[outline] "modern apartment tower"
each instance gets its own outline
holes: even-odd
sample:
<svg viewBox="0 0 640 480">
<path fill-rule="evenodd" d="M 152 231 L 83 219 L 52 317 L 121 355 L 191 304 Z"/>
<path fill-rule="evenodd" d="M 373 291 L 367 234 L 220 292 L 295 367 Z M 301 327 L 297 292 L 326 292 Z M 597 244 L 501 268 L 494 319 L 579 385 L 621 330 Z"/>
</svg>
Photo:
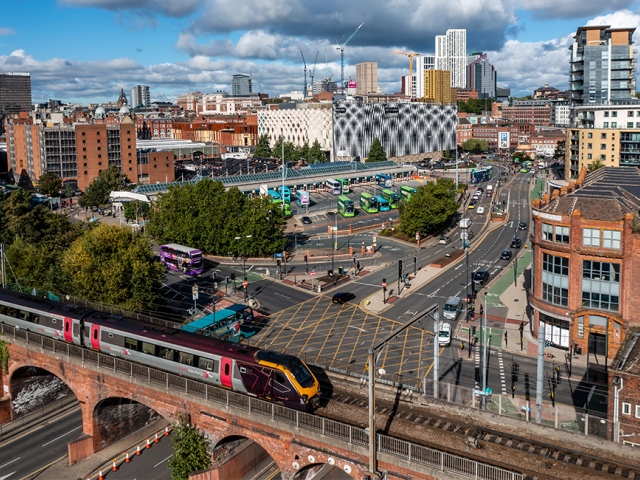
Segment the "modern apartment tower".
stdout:
<svg viewBox="0 0 640 480">
<path fill-rule="evenodd" d="M 247 95 L 252 93 L 252 81 L 251 76 L 240 74 L 234 74 L 232 80 L 232 95 Z"/>
<path fill-rule="evenodd" d="M 5 114 L 16 114 L 22 112 L 29 112 L 32 108 L 30 74 L 21 72 L 9 72 L 5 73 L 0 73 L 0 115 Z"/>
<path fill-rule="evenodd" d="M 448 29 L 445 35 L 439 35 L 435 37 L 435 69 L 440 70 L 448 70 L 451 74 L 451 87 L 458 88 L 466 88 L 466 61 L 467 57 L 466 50 L 466 29 Z"/>
<path fill-rule="evenodd" d="M 356 64 L 356 95 L 365 95 L 373 93 L 377 93 L 377 88 L 378 84 L 377 77 L 377 62 L 365 62 Z"/>
<path fill-rule="evenodd" d="M 569 73 L 570 77 L 569 83 L 572 103 L 578 105 L 595 105 L 618 100 L 627 100 L 635 97 L 634 55 L 637 51 L 632 47 L 633 42 L 632 36 L 636 28 L 625 28 L 613 29 L 606 25 L 604 26 L 584 26 L 577 29 L 573 44 L 569 48 L 571 52 Z"/>
<path fill-rule="evenodd" d="M 412 76 L 411 81 L 411 93 L 414 98 L 422 98 L 424 95 L 424 80 L 426 71 L 435 69 L 435 55 L 424 55 L 415 58 L 414 62 L 415 68 L 415 72 Z M 403 84 L 404 90 L 408 96 L 409 94 L 409 77 L 404 75 L 403 79 L 404 85 Z"/>
<path fill-rule="evenodd" d="M 447 105 L 456 104 L 457 96 L 457 89 L 451 87 L 450 72 L 446 70 L 428 70 L 424 72 L 424 89 L 423 96 L 426 102 L 441 105 Z"/>
<path fill-rule="evenodd" d="M 133 108 L 138 107 L 140 104 L 144 107 L 149 107 L 150 103 L 150 91 L 149 86 L 141 85 L 136 85 L 131 88 L 130 95 L 130 106 Z"/>
<path fill-rule="evenodd" d="M 467 57 L 467 70 L 466 75 L 467 88 L 477 90 L 478 94 L 478 99 L 495 99 L 497 87 L 497 74 L 494 66 L 488 62 L 487 55 L 480 52 L 474 52 Z"/>
</svg>

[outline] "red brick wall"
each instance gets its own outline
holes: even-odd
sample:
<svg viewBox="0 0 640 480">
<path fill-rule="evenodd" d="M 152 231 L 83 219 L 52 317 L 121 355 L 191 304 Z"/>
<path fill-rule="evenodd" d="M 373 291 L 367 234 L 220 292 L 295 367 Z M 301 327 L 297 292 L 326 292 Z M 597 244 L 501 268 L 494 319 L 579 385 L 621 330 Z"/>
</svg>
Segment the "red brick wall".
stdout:
<svg viewBox="0 0 640 480">
<path fill-rule="evenodd" d="M 149 153 L 149 163 L 147 164 L 139 165 L 139 174 L 149 174 L 149 184 L 171 182 L 175 181 L 175 171 L 174 166 L 175 156 L 173 152 L 163 151 L 159 152 L 153 152 Z"/>
<path fill-rule="evenodd" d="M 618 410 L 621 434 L 627 435 L 635 432 L 635 437 L 620 437 L 620 443 L 625 440 L 635 443 L 640 444 L 640 418 L 635 417 L 636 411 L 636 406 L 640 406 L 640 377 L 620 372 L 611 371 L 609 375 L 608 401 L 607 406 L 607 414 L 609 422 L 609 439 L 613 440 L 613 421 L 615 392 L 613 383 L 614 377 L 620 377 L 622 380 L 622 389 L 619 395 Z M 630 415 L 623 414 L 623 403 L 630 403 Z"/>
<path fill-rule="evenodd" d="M 97 178 L 100 172 L 108 168 L 107 131 L 106 125 L 102 124 L 96 125 L 76 125 L 76 144 L 78 171 L 78 186 L 80 190 L 84 191 L 95 178 Z"/>
<path fill-rule="evenodd" d="M 137 130 L 135 124 L 131 123 L 122 123 L 120 127 L 121 157 L 121 173 L 127 176 L 128 180 L 132 182 L 137 182 L 138 174 L 136 147 Z"/>
</svg>

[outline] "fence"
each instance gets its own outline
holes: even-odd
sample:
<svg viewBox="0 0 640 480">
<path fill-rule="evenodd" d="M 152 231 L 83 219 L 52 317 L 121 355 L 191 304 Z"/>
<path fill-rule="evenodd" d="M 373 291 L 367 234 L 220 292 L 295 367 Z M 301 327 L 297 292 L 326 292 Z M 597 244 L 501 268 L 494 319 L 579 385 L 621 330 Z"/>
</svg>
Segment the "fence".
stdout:
<svg viewBox="0 0 640 480">
<path fill-rule="evenodd" d="M 53 412 L 58 412 L 63 408 L 77 402 L 76 395 L 70 394 L 46 405 L 34 411 L 16 418 L 8 423 L 0 426 L 0 440 L 3 440 L 7 435 L 24 426 Z"/>
<path fill-rule="evenodd" d="M 27 349 L 32 345 L 49 351 L 82 360 L 83 363 L 94 365 L 105 370 L 111 370 L 167 389 L 178 394 L 186 393 L 223 406 L 231 407 L 287 424 L 303 430 L 313 431 L 327 437 L 338 438 L 351 444 L 369 447 L 369 435 L 365 429 L 292 409 L 201 382 L 192 380 L 77 346 L 0 323 L 0 333 L 14 339 L 25 340 Z M 465 477 L 486 480 L 523 480 L 523 475 L 512 471 L 428 447 L 397 439 L 381 434 L 377 434 L 377 450 L 402 458 L 414 463 L 426 465 Z"/>
</svg>

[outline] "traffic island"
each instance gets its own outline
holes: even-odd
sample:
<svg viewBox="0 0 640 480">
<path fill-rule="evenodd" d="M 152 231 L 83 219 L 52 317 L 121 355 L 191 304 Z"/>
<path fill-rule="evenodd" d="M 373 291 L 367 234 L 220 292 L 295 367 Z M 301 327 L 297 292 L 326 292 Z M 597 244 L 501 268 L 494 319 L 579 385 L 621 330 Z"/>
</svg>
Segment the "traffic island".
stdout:
<svg viewBox="0 0 640 480">
<path fill-rule="evenodd" d="M 442 257 L 430 264 L 430 267 L 437 268 L 442 268 L 450 264 L 460 257 L 464 254 L 464 250 L 458 249 L 446 254 Z"/>
</svg>

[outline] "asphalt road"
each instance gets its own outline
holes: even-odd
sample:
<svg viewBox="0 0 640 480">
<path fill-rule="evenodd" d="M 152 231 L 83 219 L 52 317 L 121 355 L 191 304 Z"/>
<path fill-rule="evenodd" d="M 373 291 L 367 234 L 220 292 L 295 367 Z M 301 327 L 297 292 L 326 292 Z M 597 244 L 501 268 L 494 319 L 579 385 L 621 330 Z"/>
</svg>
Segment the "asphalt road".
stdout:
<svg viewBox="0 0 640 480">
<path fill-rule="evenodd" d="M 38 425 L 18 435 L 0 443 L 0 480 L 19 480 L 32 475 L 68 455 L 67 443 L 82 433 L 82 417 L 79 405 L 71 410 Z"/>
<path fill-rule="evenodd" d="M 134 455 L 130 457 L 130 463 L 122 463 L 116 472 L 110 471 L 103 471 L 105 479 L 114 480 L 171 480 L 171 471 L 168 467 L 168 462 L 173 453 L 173 449 L 171 446 L 171 436 L 166 438 L 162 437 L 159 443 L 153 443 L 151 449 L 143 449 L 140 456 Z"/>
</svg>

